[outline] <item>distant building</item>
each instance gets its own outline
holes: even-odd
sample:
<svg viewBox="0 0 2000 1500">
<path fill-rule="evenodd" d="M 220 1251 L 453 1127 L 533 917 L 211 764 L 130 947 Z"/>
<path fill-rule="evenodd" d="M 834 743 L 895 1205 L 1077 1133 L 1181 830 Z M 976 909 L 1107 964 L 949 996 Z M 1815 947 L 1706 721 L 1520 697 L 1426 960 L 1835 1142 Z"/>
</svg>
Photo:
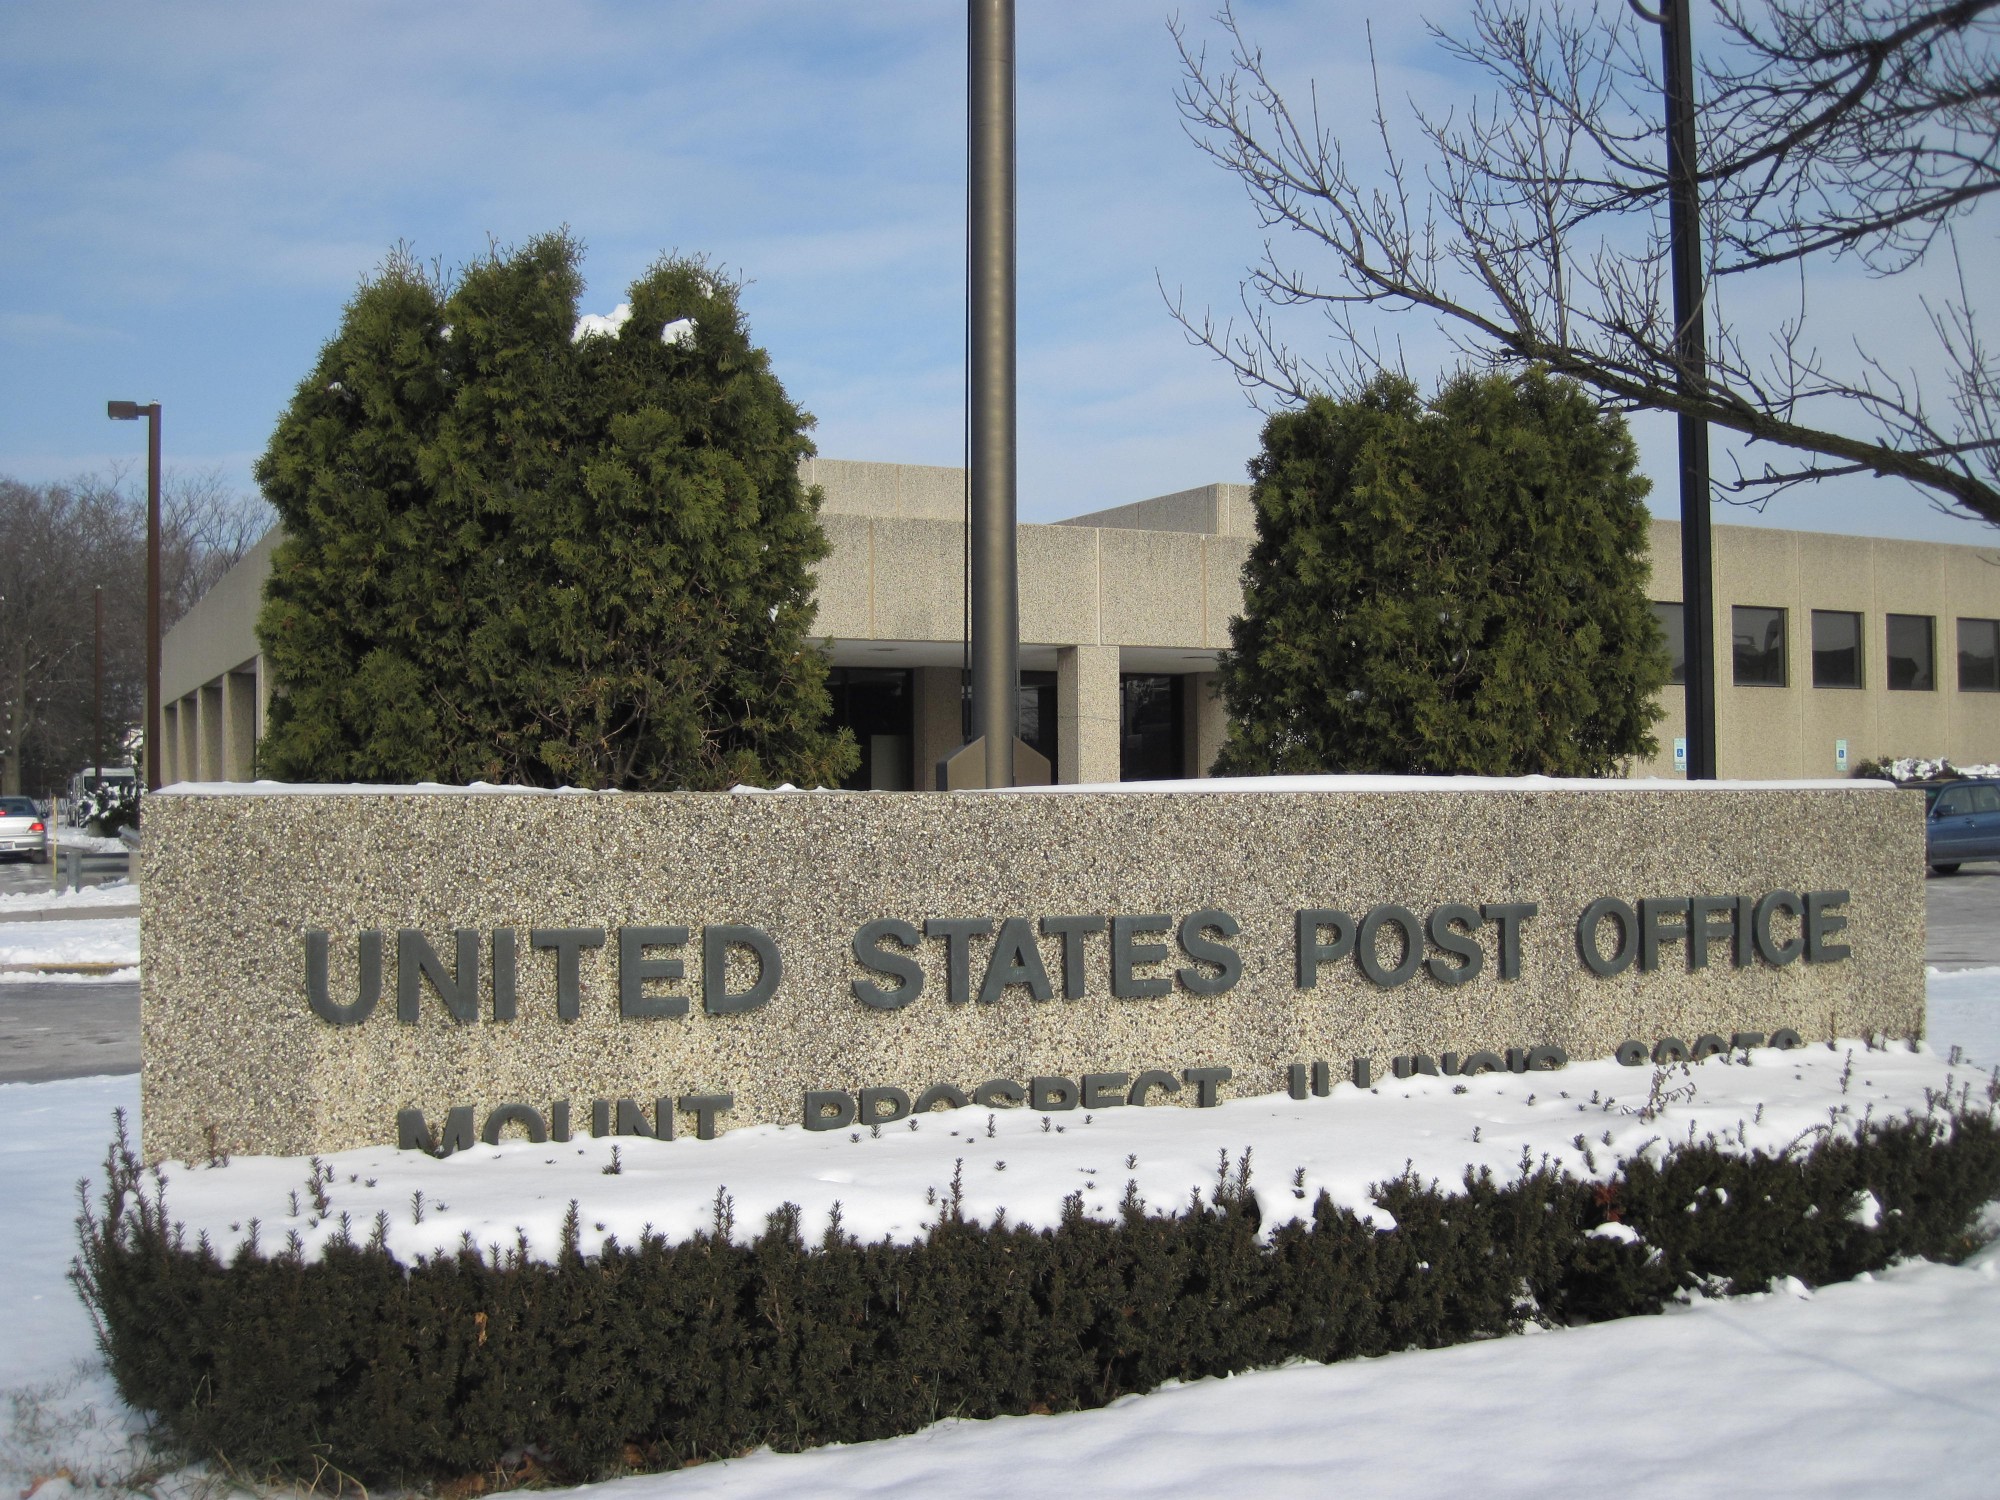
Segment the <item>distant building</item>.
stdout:
<svg viewBox="0 0 2000 1500">
<path fill-rule="evenodd" d="M 2000 761 L 2000 549 L 1719 525 L 1714 534 L 1720 775 L 1741 780 L 1833 776 L 1867 758 L 1939 754 L 1961 763 Z M 1241 603 L 1240 572 L 1255 532 L 1247 485 L 1212 484 L 1055 523 L 1019 526 L 1022 735 L 1049 757 L 1061 783 L 1204 776 L 1222 742 L 1227 719 L 1216 693 L 1215 661 Z M 803 474 L 825 492 L 822 520 L 833 552 L 818 568 L 818 632 L 830 640 L 835 717 L 853 729 L 863 757 L 854 785 L 888 790 L 930 786 L 934 764 L 963 741 L 964 482 L 960 469 L 818 459 Z M 253 630 L 276 533 L 255 548 L 167 634 L 163 670 L 164 780 L 249 780 L 271 690 Z M 1680 640 L 1679 524 L 1652 523 L 1653 597 L 1671 643 Z M 1674 775 L 1673 745 L 1685 722 L 1679 690 L 1665 690 L 1659 755 L 1634 773 Z"/>
</svg>

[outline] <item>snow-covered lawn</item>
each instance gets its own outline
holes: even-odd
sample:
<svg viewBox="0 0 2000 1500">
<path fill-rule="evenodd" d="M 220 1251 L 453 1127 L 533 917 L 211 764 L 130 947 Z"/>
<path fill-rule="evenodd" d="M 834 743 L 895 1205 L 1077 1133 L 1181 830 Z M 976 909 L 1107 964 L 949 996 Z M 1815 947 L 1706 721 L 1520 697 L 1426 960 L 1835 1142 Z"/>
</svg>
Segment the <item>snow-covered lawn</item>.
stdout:
<svg viewBox="0 0 2000 1500">
<path fill-rule="evenodd" d="M 1872 1281 L 1694 1305 L 1667 1315 L 1325 1367 L 1300 1366 L 1171 1388 L 1096 1412 L 944 1424 L 902 1439 L 784 1456 L 768 1454 L 600 1487 L 625 1500 L 718 1496 L 981 1493 L 1431 1495 L 1457 1489 L 1489 1495 L 1995 1495 L 2000 1484 L 2000 1250 L 1958 1267 L 1910 1264 Z M 397 1253 L 528 1235 L 545 1248 L 570 1197 L 581 1199 L 586 1237 L 652 1226 L 673 1235 L 705 1223 L 718 1185 L 732 1195 L 740 1234 L 780 1201 L 801 1203 L 809 1230 L 838 1198 L 853 1232 L 915 1234 L 958 1170 L 968 1212 L 1045 1221 L 1070 1191 L 1110 1214 L 1130 1182 L 1155 1206 L 1177 1202 L 1247 1147 L 1266 1217 L 1301 1208 L 1323 1186 L 1340 1201 L 1365 1205 L 1367 1185 L 1404 1167 L 1451 1180 L 1475 1162 L 1504 1173 L 1545 1152 L 1577 1172 L 1604 1170 L 1651 1139 L 1713 1133 L 1776 1146 L 1811 1128 L 1925 1107 L 1924 1090 L 1970 1086 L 1976 1100 L 2000 1051 L 2000 968 L 1931 976 L 1931 1049 L 1759 1051 L 1750 1066 L 1713 1060 L 1664 1079 L 1664 1111 L 1642 1119 L 1655 1071 L 1587 1061 L 1558 1073 L 1385 1083 L 1374 1095 L 1342 1087 L 1329 1100 L 1241 1099 L 1212 1110 L 1128 1109 L 1051 1116 L 971 1110 L 851 1134 L 759 1127 L 709 1142 L 618 1141 L 620 1173 L 606 1176 L 611 1142 L 479 1148 L 444 1161 L 379 1150 L 332 1156 L 331 1214 L 348 1213 L 360 1239 L 384 1211 Z M 10 1268 L 0 1285 L 0 1413 L 0 1483 L 22 1489 L 65 1466 L 81 1482 L 129 1473 L 134 1422 L 94 1363 L 88 1321 L 61 1276 L 72 1248 L 75 1179 L 99 1176 L 110 1109 L 138 1109 L 135 1078 L 0 1086 L 0 1194 L 12 1221 Z M 238 1160 L 226 1168 L 169 1168 L 168 1206 L 226 1246 L 257 1216 L 265 1246 L 318 1235 L 301 1160 Z M 57 1500 L 70 1484 L 58 1478 L 36 1493 Z"/>
<path fill-rule="evenodd" d="M 1947 1057 L 1953 1045 L 1987 1068 L 2000 1063 L 2000 969 L 1984 968 L 1949 972 L 1932 969 L 1928 974 L 1927 1034 L 1936 1053 Z"/>
<path fill-rule="evenodd" d="M 129 917 L 0 922 L 0 965 L 107 963 L 132 966 L 139 963 L 139 919 L 136 914 Z"/>
<path fill-rule="evenodd" d="M 533 1254 L 554 1260 L 568 1203 L 578 1201 L 586 1251 L 610 1234 L 629 1245 L 649 1228 L 675 1241 L 712 1226 L 718 1192 L 728 1196 L 738 1239 L 750 1239 L 781 1204 L 796 1203 L 807 1240 L 818 1237 L 837 1203 L 845 1229 L 863 1240 L 918 1238 L 955 1188 L 966 1217 L 1053 1227 L 1072 1193 L 1093 1217 L 1114 1219 L 1127 1192 L 1156 1210 L 1181 1207 L 1249 1155 L 1250 1183 L 1267 1229 L 1309 1214 L 1320 1192 L 1385 1229 L 1395 1226 L 1369 1189 L 1408 1170 L 1453 1186 L 1470 1166 L 1510 1179 L 1528 1162 L 1552 1161 L 1578 1177 L 1609 1177 L 1619 1161 L 1701 1138 L 1775 1152 L 1828 1131 L 1925 1110 L 1928 1092 L 1985 1100 L 1987 1072 L 1898 1044 L 1873 1052 L 1860 1040 L 1659 1070 L 1598 1059 L 1553 1072 L 1387 1080 L 1370 1092 L 1341 1082 L 1327 1099 L 1241 1098 L 1202 1110 L 1156 1107 L 1038 1114 L 1028 1109 L 942 1111 L 871 1128 L 809 1133 L 797 1125 L 743 1127 L 712 1141 L 618 1138 L 477 1146 L 444 1159 L 381 1147 L 326 1155 L 328 1209 L 316 1210 L 301 1159 L 264 1157 L 169 1170 L 169 1211 L 229 1257 L 257 1218 L 260 1246 L 274 1253 L 296 1232 L 308 1253 L 342 1230 L 362 1241 L 385 1214 L 388 1246 L 403 1260 L 473 1245 L 511 1248 L 524 1235 Z"/>
<path fill-rule="evenodd" d="M 139 907 L 140 887 L 121 878 L 96 885 L 86 885 L 80 889 L 34 890 L 0 893 L 0 919 L 23 914 L 79 909 L 127 908 L 136 913 Z"/>
</svg>

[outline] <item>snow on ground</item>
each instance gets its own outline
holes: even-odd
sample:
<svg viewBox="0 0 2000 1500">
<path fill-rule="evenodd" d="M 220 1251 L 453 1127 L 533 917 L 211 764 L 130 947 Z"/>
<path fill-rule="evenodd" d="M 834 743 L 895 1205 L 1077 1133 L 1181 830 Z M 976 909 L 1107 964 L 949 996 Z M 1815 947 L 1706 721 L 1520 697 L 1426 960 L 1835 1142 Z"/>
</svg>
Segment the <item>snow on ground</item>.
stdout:
<svg viewBox="0 0 2000 1500">
<path fill-rule="evenodd" d="M 578 1200 L 587 1251 L 611 1234 L 630 1244 L 648 1227 L 676 1241 L 713 1225 L 718 1191 L 732 1200 L 736 1237 L 747 1242 L 783 1203 L 798 1204 L 807 1239 L 816 1238 L 837 1202 L 848 1231 L 863 1239 L 920 1237 L 958 1181 L 965 1215 L 1040 1226 L 1056 1224 L 1071 1193 L 1093 1217 L 1114 1219 L 1128 1190 L 1157 1211 L 1183 1206 L 1249 1151 L 1252 1188 L 1268 1228 L 1308 1215 L 1319 1194 L 1391 1228 L 1369 1189 L 1405 1170 L 1454 1185 L 1470 1165 L 1506 1180 L 1547 1159 L 1581 1177 L 1610 1175 L 1620 1159 L 1705 1137 L 1772 1151 L 1874 1118 L 1919 1113 L 1948 1090 L 1985 1102 L 1987 1071 L 1900 1045 L 1871 1052 L 1858 1040 L 1664 1070 L 1596 1060 L 1553 1072 L 1387 1080 L 1371 1092 L 1340 1083 L 1328 1099 L 1238 1098 L 1204 1110 L 1157 1107 L 1038 1114 L 1028 1109 L 943 1111 L 875 1128 L 809 1132 L 796 1125 L 742 1127 L 713 1141 L 607 1138 L 535 1145 L 518 1138 L 437 1158 L 378 1147 L 327 1155 L 329 1209 L 316 1211 L 300 1158 L 238 1157 L 224 1166 L 168 1167 L 170 1212 L 229 1256 L 248 1236 L 252 1217 L 265 1252 L 280 1251 L 295 1232 L 309 1251 L 340 1232 L 365 1240 L 385 1214 L 389 1247 L 402 1259 L 473 1245 L 510 1247 L 524 1234 L 534 1254 L 553 1260 L 569 1201 Z"/>
<path fill-rule="evenodd" d="M 113 963 L 128 967 L 139 963 L 139 917 L 128 917 L 0 923 L 0 966 L 42 964 Z"/>
<path fill-rule="evenodd" d="M 1091 1493 L 1104 1496 L 1428 1497 L 1464 1492 L 1486 1496 L 1878 1497 L 1894 1493 L 1991 1497 L 2000 1428 L 2000 1260 L 1991 1249 L 1970 1267 L 1905 1266 L 1871 1282 L 1831 1287 L 1805 1298 L 1784 1292 L 1573 1330 L 1325 1366 L 1302 1365 L 1171 1387 L 1094 1412 L 941 1424 L 909 1437 L 785 1456 L 773 1453 L 593 1487 L 593 1500 L 702 1500 L 809 1494 L 817 1500 L 903 1496 Z"/>
<path fill-rule="evenodd" d="M 64 1277 L 75 1248 L 76 1183 L 87 1176 L 101 1183 L 112 1110 L 123 1108 L 136 1120 L 139 1090 L 136 1075 L 34 1084 L 0 1084 L 0 1182 L 4 1182 L 7 1273 L 0 1284 L 0 1386 L 49 1379 L 95 1352 L 88 1318 Z"/>
<path fill-rule="evenodd" d="M 1667 1315 L 1325 1367 L 1302 1365 L 1165 1389 L 1097 1412 L 941 1424 L 910 1437 L 794 1455 L 769 1454 L 599 1486 L 605 1500 L 1046 1492 L 1082 1486 L 1109 1497 L 1191 1493 L 1415 1497 L 1462 1489 L 1498 1496 L 1594 1494 L 1861 1497 L 1916 1490 L 1942 1497 L 1993 1495 L 2000 1448 L 2000 1249 L 1958 1267 L 1909 1264 L 1873 1280 L 1695 1305 Z M 1215 1110 L 1128 1109 L 1052 1118 L 998 1111 L 992 1138 L 978 1109 L 862 1134 L 740 1131 L 715 1142 L 619 1142 L 622 1172 L 604 1177 L 609 1143 L 583 1142 L 582 1178 L 546 1166 L 556 1147 L 487 1147 L 441 1162 L 389 1152 L 335 1156 L 334 1212 L 366 1210 L 400 1190 L 391 1243 L 400 1251 L 551 1214 L 582 1197 L 588 1225 L 645 1217 L 665 1231 L 699 1222 L 719 1180 L 736 1196 L 738 1228 L 755 1229 L 758 1205 L 784 1197 L 823 1207 L 839 1195 L 852 1228 L 923 1217 L 922 1191 L 962 1157 L 969 1212 L 1005 1203 L 1015 1218 L 1076 1188 L 1111 1210 L 1130 1176 L 1162 1207 L 1183 1183 L 1212 1181 L 1215 1151 L 1254 1145 L 1253 1186 L 1284 1211 L 1294 1164 L 1339 1196 L 1414 1159 L 1418 1170 L 1452 1178 L 1468 1162 L 1517 1165 L 1522 1144 L 1580 1165 L 1564 1129 L 1631 1151 L 1648 1135 L 1740 1128 L 1755 1143 L 1787 1126 L 1921 1105 L 1924 1087 L 1984 1085 L 1984 1068 L 1947 1061 L 1954 1045 L 1982 1066 L 2000 1057 L 2000 968 L 1932 975 L 1931 1051 L 1855 1052 L 1843 1094 L 1848 1048 L 1755 1054 L 1751 1067 L 1712 1060 L 1664 1083 L 1695 1088 L 1649 1124 L 1621 1111 L 1650 1091 L 1654 1071 L 1595 1061 L 1550 1074 L 1387 1085 L 1380 1094 L 1235 1101 Z M 93 1360 L 89 1323 L 65 1284 L 78 1176 L 101 1178 L 107 1113 L 121 1104 L 136 1118 L 136 1078 L 0 1086 L 0 1195 L 10 1211 L 10 1274 L 0 1281 L 0 1483 L 22 1489 L 66 1466 L 83 1485 L 133 1476 L 142 1466 L 137 1423 Z M 176 1215 L 266 1212 L 265 1243 L 282 1238 L 293 1188 L 305 1198 L 305 1162 L 239 1160 L 226 1169 L 169 1168 L 168 1203 Z M 420 1186 L 431 1201 L 424 1226 L 413 1225 L 407 1197 Z M 37 1500 L 64 1500 L 72 1485 L 45 1483 Z"/>
<path fill-rule="evenodd" d="M 129 848 L 119 836 L 94 834 L 64 826 L 55 830 L 53 841 L 59 850 L 74 848 L 91 854 L 125 854 Z"/>
<path fill-rule="evenodd" d="M 1955 1045 L 1967 1056 L 1987 1068 L 2000 1063 L 2000 967 L 1951 971 L 1929 969 L 1927 1033 L 1938 1054 L 1948 1056 Z"/>
<path fill-rule="evenodd" d="M 11 984 L 58 984 L 95 985 L 109 983 L 136 983 L 140 978 L 140 968 L 135 965 L 75 972 L 56 971 L 40 968 L 0 971 L 0 986 Z"/>
<path fill-rule="evenodd" d="M 1898 782 L 1934 778 L 1949 771 L 1965 777 L 1983 777 L 2000 776 L 2000 764 L 1975 764 L 1955 766 L 1946 759 L 1929 759 L 1904 756 L 1889 763 L 1887 774 Z"/>
<path fill-rule="evenodd" d="M 74 908 L 92 909 L 129 907 L 136 912 L 139 905 L 139 887 L 122 878 L 99 885 L 87 885 L 79 889 L 28 891 L 0 893 L 0 920 L 16 915 Z"/>
</svg>

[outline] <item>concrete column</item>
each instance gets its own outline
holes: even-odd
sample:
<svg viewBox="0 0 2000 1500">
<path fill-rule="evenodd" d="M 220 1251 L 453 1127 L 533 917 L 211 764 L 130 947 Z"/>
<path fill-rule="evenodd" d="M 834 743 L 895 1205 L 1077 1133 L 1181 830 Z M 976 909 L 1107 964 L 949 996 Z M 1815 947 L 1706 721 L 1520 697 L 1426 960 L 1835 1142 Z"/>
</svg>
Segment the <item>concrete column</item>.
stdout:
<svg viewBox="0 0 2000 1500">
<path fill-rule="evenodd" d="M 256 739 L 257 682 L 253 671 L 240 670 L 226 674 L 222 680 L 222 753 L 220 770 L 221 778 L 228 781 L 248 781 L 253 779 L 254 754 Z"/>
<path fill-rule="evenodd" d="M 1220 692 L 1219 673 L 1191 673 L 1187 680 L 1185 706 L 1187 734 L 1185 759 L 1187 774 L 1192 777 L 1208 777 L 1226 738 L 1228 717 Z"/>
<path fill-rule="evenodd" d="M 1120 742 L 1119 652 L 1116 646 L 1059 647 L 1057 673 L 1058 755 L 1060 778 L 1066 784 L 1116 783 L 1120 777 Z"/>
<path fill-rule="evenodd" d="M 199 728 L 198 773 L 202 781 L 217 781 L 227 779 L 224 772 L 223 677 L 202 685 L 197 694 L 199 704 L 197 718 Z"/>
<path fill-rule="evenodd" d="M 176 716 L 177 730 L 173 743 L 175 774 L 178 780 L 199 780 L 198 749 L 198 693 L 186 695 L 178 701 L 179 710 Z"/>
<path fill-rule="evenodd" d="M 158 757 L 159 779 L 161 785 L 167 785 L 179 779 L 177 772 L 178 761 L 177 750 L 179 728 L 178 721 L 178 703 L 163 704 L 160 745 L 145 747 L 144 755 Z"/>
<path fill-rule="evenodd" d="M 916 787 L 921 790 L 935 790 L 937 763 L 964 744 L 962 728 L 962 669 L 957 666 L 941 667 L 919 667 L 914 671 L 915 702 L 913 706 L 914 764 Z"/>
<path fill-rule="evenodd" d="M 197 782 L 202 779 L 202 719 L 199 715 L 203 696 L 198 692 L 190 692 L 180 703 L 180 734 L 174 735 L 174 768 L 184 782 Z"/>
</svg>

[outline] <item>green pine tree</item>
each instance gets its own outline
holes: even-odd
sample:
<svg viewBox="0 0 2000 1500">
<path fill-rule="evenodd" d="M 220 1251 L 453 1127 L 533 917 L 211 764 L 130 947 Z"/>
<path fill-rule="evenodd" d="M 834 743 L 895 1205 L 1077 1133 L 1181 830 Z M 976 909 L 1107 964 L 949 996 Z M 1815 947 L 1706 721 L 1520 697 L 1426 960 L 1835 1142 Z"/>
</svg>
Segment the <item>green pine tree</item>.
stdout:
<svg viewBox="0 0 2000 1500">
<path fill-rule="evenodd" d="M 1321 398 L 1269 420 L 1252 472 L 1257 538 L 1244 572 L 1245 602 L 1219 670 L 1232 723 L 1215 774 L 1362 773 L 1611 775 L 1626 758 L 1650 754 L 1668 665 L 1646 594 L 1647 481 L 1635 473 L 1636 450 L 1620 418 L 1601 412 L 1575 383 L 1536 373 L 1455 377 L 1426 405 L 1408 380 L 1381 376 L 1352 402 Z"/>
<path fill-rule="evenodd" d="M 277 688 L 261 753 L 267 773 L 292 780 L 505 782 L 642 789 L 714 789 L 740 782 L 836 785 L 857 759 L 850 735 L 827 728 L 826 660 L 812 642 L 811 567 L 827 553 L 814 491 L 797 478 L 812 418 L 793 404 L 748 335 L 733 284 L 697 259 L 664 258 L 630 288 L 631 317 L 616 331 L 577 338 L 581 245 L 562 232 L 476 262 L 450 280 L 398 252 L 362 287 L 279 423 L 256 476 L 287 531 L 268 581 L 258 632 Z"/>
</svg>

